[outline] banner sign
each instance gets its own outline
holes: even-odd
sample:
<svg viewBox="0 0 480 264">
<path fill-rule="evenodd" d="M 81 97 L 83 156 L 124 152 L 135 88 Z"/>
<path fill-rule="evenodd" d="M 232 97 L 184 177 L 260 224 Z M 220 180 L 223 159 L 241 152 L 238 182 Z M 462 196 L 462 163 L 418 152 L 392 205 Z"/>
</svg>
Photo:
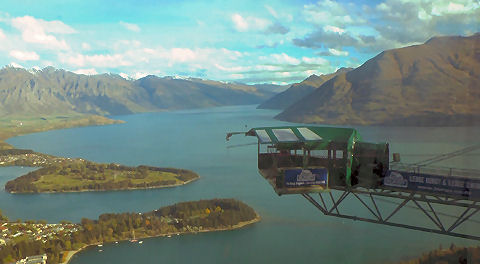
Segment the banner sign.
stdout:
<svg viewBox="0 0 480 264">
<path fill-rule="evenodd" d="M 406 189 L 416 191 L 420 191 L 428 193 L 458 196 L 469 198 L 480 198 L 480 179 L 464 178 L 465 177 L 445 176 L 433 175 L 400 171 L 396 171 L 390 170 L 384 180 L 384 185 L 386 186 Z"/>
<path fill-rule="evenodd" d="M 317 186 L 321 186 L 326 187 L 328 180 L 328 170 L 325 168 L 314 168 L 310 169 L 289 169 L 285 170 L 285 187 L 300 187 Z"/>
</svg>

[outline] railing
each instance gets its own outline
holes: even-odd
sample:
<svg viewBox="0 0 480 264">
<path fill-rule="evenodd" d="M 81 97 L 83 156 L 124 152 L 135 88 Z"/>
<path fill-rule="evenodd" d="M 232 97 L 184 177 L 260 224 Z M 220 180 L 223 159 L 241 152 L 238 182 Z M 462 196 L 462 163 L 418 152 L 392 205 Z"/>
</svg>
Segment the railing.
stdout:
<svg viewBox="0 0 480 264">
<path fill-rule="evenodd" d="M 444 176 L 451 177 L 457 177 L 476 178 L 480 179 L 480 170 L 468 169 L 463 169 L 446 167 L 436 166 L 429 166 L 415 165 L 400 163 L 392 162 L 394 163 L 390 163 L 390 170 L 396 170 L 409 172 L 417 174 L 424 174 Z"/>
</svg>

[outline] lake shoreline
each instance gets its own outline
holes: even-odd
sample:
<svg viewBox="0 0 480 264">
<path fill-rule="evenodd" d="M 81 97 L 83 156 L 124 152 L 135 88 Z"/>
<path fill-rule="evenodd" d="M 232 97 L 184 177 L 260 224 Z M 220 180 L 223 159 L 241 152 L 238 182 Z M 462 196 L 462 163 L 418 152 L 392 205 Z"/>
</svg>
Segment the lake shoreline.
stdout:
<svg viewBox="0 0 480 264">
<path fill-rule="evenodd" d="M 184 235 L 202 233 L 221 231 L 230 231 L 240 229 L 253 224 L 261 221 L 260 215 L 255 211 L 256 216 L 254 219 L 247 221 L 240 222 L 230 227 L 217 228 L 213 229 L 207 229 L 196 231 L 185 231 L 162 234 L 150 236 L 141 236 L 136 238 L 137 240 L 142 239 L 154 238 L 161 237 L 166 237 L 174 235 Z M 88 248 L 100 245 L 107 244 L 124 241 L 128 241 L 131 239 L 122 239 L 118 240 L 100 243 L 96 243 L 83 246 L 80 249 L 72 251 L 66 251 L 68 255 L 65 259 L 65 261 L 59 264 L 68 264 L 72 258 L 74 256 L 80 252 Z"/>
<path fill-rule="evenodd" d="M 55 193 L 71 193 L 94 192 L 122 191 L 156 189 L 171 188 L 185 185 L 201 178 L 197 173 L 191 171 L 197 177 L 184 181 L 178 183 L 154 186 L 142 187 L 112 188 L 114 189 L 93 189 L 71 190 L 49 191 L 37 191 L 39 192 L 31 191 L 15 191 L 7 190 L 8 193 L 13 194 L 33 194 L 48 193 L 46 194 Z M 9 138 L 24 135 L 26 134 L 43 132 L 53 130 L 89 126 L 100 126 L 125 123 L 125 121 L 106 118 L 110 122 L 95 122 L 88 124 L 79 123 L 68 124 L 64 127 L 39 127 L 38 130 L 34 130 L 26 132 L 24 131 L 16 131 L 16 133 L 11 134 L 7 137 L 0 137 L 0 151 L 4 151 L 21 150 L 3 141 Z M 48 154 L 33 152 L 29 155 L 34 155 L 42 157 L 49 157 L 55 159 L 60 159 L 72 161 L 79 160 L 82 162 L 86 161 L 81 158 L 72 158 L 56 157 Z M 14 166 L 33 166 L 30 164 L 23 164 L 21 165 L 11 165 Z M 0 126 L 0 136 L 3 131 Z M 38 163 L 38 167 L 45 167 Z M 172 168 L 175 170 L 183 170 L 178 168 Z M 4 167 L 3 163 L 2 161 L 0 167 Z M 13 180 L 19 179 L 17 178 Z"/>
<path fill-rule="evenodd" d="M 37 192 L 17 192 L 13 191 L 7 193 L 14 194 L 49 194 L 70 193 L 76 193 L 91 192 L 95 192 L 124 191 L 143 190 L 156 189 L 171 188 L 185 185 L 200 179 L 200 178 L 199 174 L 196 178 L 185 181 L 181 183 L 160 186 L 142 187 L 131 187 L 123 189 L 101 190 L 90 189 L 84 190 L 79 190 L 59 191 Z"/>
</svg>

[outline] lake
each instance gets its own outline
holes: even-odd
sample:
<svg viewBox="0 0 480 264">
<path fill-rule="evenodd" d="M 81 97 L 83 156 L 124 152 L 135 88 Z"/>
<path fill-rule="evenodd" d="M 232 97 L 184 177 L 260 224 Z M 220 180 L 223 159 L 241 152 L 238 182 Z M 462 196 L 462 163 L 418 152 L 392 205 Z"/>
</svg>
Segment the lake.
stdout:
<svg viewBox="0 0 480 264">
<path fill-rule="evenodd" d="M 142 245 L 126 242 L 104 245 L 102 253 L 95 248 L 90 248 L 73 257 L 71 264 L 86 263 L 213 263 L 381 263 L 397 261 L 410 256 L 419 256 L 423 252 L 454 243 L 458 245 L 477 245 L 468 240 L 324 216 L 303 198 L 298 195 L 277 196 L 271 187 L 257 172 L 256 144 L 231 148 L 226 147 L 257 142 L 253 137 L 235 136 L 228 142 L 224 140 L 228 131 L 243 131 L 253 127 L 289 124 L 272 119 L 278 111 L 254 109 L 257 106 L 235 106 L 205 109 L 117 116 L 111 118 L 125 120 L 125 124 L 57 130 L 10 138 L 7 142 L 17 147 L 60 156 L 79 157 L 98 162 L 113 162 L 128 165 L 146 165 L 185 168 L 197 172 L 201 178 L 193 183 L 176 188 L 124 191 L 53 194 L 8 194 L 3 189 L 0 193 L 0 209 L 11 219 L 44 219 L 51 223 L 66 220 L 78 222 L 84 217 L 96 219 L 101 213 L 114 212 L 144 212 L 182 201 L 216 198 L 236 198 L 252 206 L 262 216 L 262 221 L 247 228 L 231 231 L 146 239 Z M 375 142 L 389 142 L 391 152 L 400 152 L 403 161 L 418 161 L 434 155 L 452 151 L 478 142 L 480 127 L 406 127 L 357 127 L 364 140 Z M 464 157 L 455 158 L 444 162 L 440 165 L 479 169 L 479 153 Z M 0 168 L 0 184 L 26 173 L 33 168 Z M 403 217 L 421 216 L 417 210 L 407 208 Z M 348 200 L 346 206 L 356 211 L 356 204 Z M 466 228 L 475 228 L 473 224 Z"/>
</svg>

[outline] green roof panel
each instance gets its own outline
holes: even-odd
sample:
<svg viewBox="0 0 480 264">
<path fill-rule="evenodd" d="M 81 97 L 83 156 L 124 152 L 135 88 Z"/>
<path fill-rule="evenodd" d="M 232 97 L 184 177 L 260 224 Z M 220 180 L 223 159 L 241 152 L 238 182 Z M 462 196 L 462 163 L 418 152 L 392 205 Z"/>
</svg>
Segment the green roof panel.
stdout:
<svg viewBox="0 0 480 264">
<path fill-rule="evenodd" d="M 288 147 L 289 144 L 297 146 L 300 142 L 309 149 L 325 149 L 330 142 L 340 143 L 340 144 L 344 143 L 351 148 L 353 141 L 359 141 L 361 140 L 360 136 L 356 130 L 352 128 L 324 127 L 310 126 L 281 126 L 279 127 L 264 127 L 254 128 L 247 132 L 246 135 L 251 136 L 256 136 L 262 144 L 270 143 L 277 144 Z M 266 135 L 271 139 L 267 140 Z"/>
</svg>

